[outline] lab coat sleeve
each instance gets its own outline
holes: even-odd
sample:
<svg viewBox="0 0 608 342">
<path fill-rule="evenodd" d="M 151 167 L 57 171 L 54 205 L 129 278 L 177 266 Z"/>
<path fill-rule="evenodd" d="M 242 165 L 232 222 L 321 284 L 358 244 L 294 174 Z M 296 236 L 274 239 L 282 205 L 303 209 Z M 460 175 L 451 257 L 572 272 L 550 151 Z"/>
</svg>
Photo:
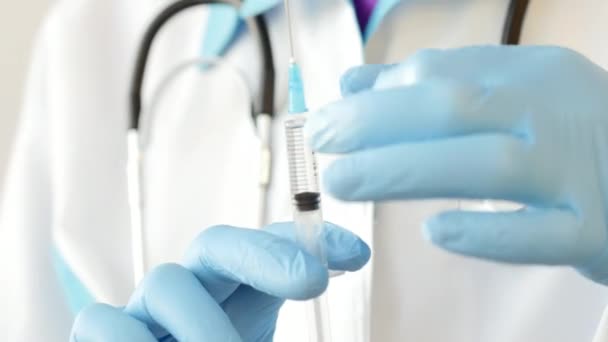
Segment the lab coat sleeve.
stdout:
<svg viewBox="0 0 608 342">
<path fill-rule="evenodd" d="M 51 152 L 51 115 L 47 106 L 51 90 L 46 74 L 50 67 L 47 60 L 49 43 L 48 35 L 50 20 L 46 20 L 35 45 L 32 62 L 29 71 L 18 129 L 5 184 L 5 190 L 0 208 L 0 263 L 2 267 L 0 286 L 0 341 L 68 341 L 72 318 L 52 263 L 52 215 Z"/>
</svg>

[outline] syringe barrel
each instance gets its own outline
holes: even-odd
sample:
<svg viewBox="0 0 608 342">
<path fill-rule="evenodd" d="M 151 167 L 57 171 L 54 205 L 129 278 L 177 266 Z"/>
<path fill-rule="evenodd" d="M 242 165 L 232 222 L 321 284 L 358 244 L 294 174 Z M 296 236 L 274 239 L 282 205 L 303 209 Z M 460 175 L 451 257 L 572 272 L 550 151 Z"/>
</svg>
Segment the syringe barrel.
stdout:
<svg viewBox="0 0 608 342">
<path fill-rule="evenodd" d="M 318 180 L 317 165 L 315 155 L 306 140 L 304 129 L 306 118 L 305 114 L 291 114 L 285 122 L 287 151 L 288 155 L 291 191 L 294 208 L 294 218 L 296 225 L 296 233 L 298 241 L 308 252 L 320 259 L 322 263 L 327 264 L 323 235 L 324 225 L 320 205 L 321 199 Z"/>
<path fill-rule="evenodd" d="M 319 194 L 319 189 L 316 159 L 314 153 L 308 145 L 304 132 L 304 126 L 306 122 L 306 118 L 305 114 L 292 114 L 285 122 L 287 151 L 288 155 L 290 178 L 291 192 L 295 201 L 297 196 L 302 197 L 303 201 L 307 199 L 304 194 Z"/>
</svg>

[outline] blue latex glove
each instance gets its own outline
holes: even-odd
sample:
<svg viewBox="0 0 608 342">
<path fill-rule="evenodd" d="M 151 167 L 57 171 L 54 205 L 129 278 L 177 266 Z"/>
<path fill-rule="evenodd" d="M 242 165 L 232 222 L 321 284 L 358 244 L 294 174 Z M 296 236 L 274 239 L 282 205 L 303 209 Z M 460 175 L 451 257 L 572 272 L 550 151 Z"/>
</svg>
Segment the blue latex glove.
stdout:
<svg viewBox="0 0 608 342">
<path fill-rule="evenodd" d="M 448 250 L 467 255 L 512 263 L 571 265 L 593 280 L 608 284 L 607 196 L 608 192 L 608 73 L 576 52 L 558 47 L 523 47 L 482 46 L 448 50 L 423 50 L 396 66 L 365 66 L 348 71 L 341 82 L 345 99 L 329 105 L 311 116 L 307 127 L 314 149 L 321 152 L 346 154 L 326 170 L 324 180 L 329 191 L 339 198 L 352 201 L 439 198 L 500 199 L 526 204 L 526 209 L 499 213 L 452 211 L 442 213 L 426 221 L 425 232 L 432 242 Z"/>
<path fill-rule="evenodd" d="M 96 304 L 85 309 L 78 315 L 72 331 L 71 342 L 101 341 L 118 342 L 186 341 L 224 342 L 241 341 L 272 341 L 279 310 L 285 299 L 304 300 L 320 295 L 328 286 L 328 270 L 315 258 L 307 253 L 294 242 L 294 228 L 292 224 L 285 223 L 269 226 L 263 231 L 220 226 L 206 230 L 191 244 L 182 264 L 165 264 L 152 270 L 135 292 L 125 310 L 102 304 Z M 329 268 L 336 270 L 356 271 L 366 264 L 370 256 L 370 249 L 363 241 L 348 231 L 327 223 L 325 237 L 328 253 Z"/>
</svg>

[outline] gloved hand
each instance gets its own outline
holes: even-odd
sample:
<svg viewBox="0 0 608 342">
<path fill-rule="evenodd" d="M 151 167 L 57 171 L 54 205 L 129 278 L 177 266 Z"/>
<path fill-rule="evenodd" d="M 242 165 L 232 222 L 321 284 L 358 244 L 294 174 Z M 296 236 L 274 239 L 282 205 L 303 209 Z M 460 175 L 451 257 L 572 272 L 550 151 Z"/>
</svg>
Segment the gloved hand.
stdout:
<svg viewBox="0 0 608 342">
<path fill-rule="evenodd" d="M 438 198 L 498 199 L 526 204 L 524 209 L 508 212 L 444 212 L 427 220 L 424 230 L 432 242 L 448 250 L 466 255 L 513 263 L 572 265 L 589 278 L 608 285 L 607 197 L 608 193 L 608 73 L 574 51 L 556 47 L 531 47 L 480 46 L 449 50 L 422 50 L 401 64 L 392 66 L 365 66 L 348 71 L 342 81 L 344 99 L 329 105 L 310 116 L 307 128 L 314 149 L 321 152 L 345 154 L 325 171 L 325 186 L 338 198 L 351 201 Z"/>
<path fill-rule="evenodd" d="M 328 270 L 315 258 L 296 245 L 293 224 L 284 223 L 269 226 L 265 231 L 242 229 L 224 226 L 211 228 L 203 232 L 189 247 L 182 265 L 168 264 L 157 267 L 148 274 L 133 295 L 125 310 L 102 304 L 96 304 L 83 310 L 78 316 L 73 326 L 71 342 L 103 341 L 116 342 L 187 341 L 272 341 L 279 310 L 285 299 L 304 300 L 320 295 L 328 286 Z M 370 248 L 351 232 L 327 223 L 325 237 L 330 268 L 335 270 L 354 271 L 364 266 L 370 258 Z"/>
</svg>

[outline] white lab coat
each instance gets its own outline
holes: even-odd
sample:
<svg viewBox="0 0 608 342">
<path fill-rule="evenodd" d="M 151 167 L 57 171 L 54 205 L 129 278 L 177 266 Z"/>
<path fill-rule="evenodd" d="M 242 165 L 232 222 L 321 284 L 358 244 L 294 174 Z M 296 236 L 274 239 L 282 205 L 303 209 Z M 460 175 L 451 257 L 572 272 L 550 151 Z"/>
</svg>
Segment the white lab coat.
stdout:
<svg viewBox="0 0 608 342">
<path fill-rule="evenodd" d="M 66 0 L 59 2 L 45 22 L 36 45 L 19 132 L 1 212 L 0 260 L 2 267 L 0 322 L 0 338 L 7 341 L 67 341 L 73 315 L 67 304 L 67 292 L 52 263 L 57 253 L 98 301 L 124 305 L 134 287 L 126 163 L 127 159 L 128 89 L 136 47 L 145 24 L 165 1 L 139 0 Z M 502 265 L 446 254 L 424 241 L 418 228 L 430 214 L 457 205 L 452 201 L 398 202 L 373 205 L 341 203 L 324 196 L 325 218 L 352 229 L 374 247 L 374 259 L 363 271 L 333 279 L 329 292 L 335 341 L 494 341 L 499 342 L 590 341 L 608 298 L 608 290 L 565 268 L 531 267 Z M 196 69 L 184 75 L 158 102 L 158 119 L 153 123 L 154 141 L 146 152 L 146 254 L 149 265 L 178 260 L 191 239 L 207 226 L 220 223 L 254 228 L 257 217 L 257 140 L 247 110 L 247 93 L 242 85 L 222 69 L 203 71 Z M 401 1 L 388 15 L 363 49 L 353 10 L 345 0 L 295 0 L 297 53 L 303 69 L 310 108 L 315 108 L 340 97 L 338 78 L 349 67 L 365 62 L 376 63 L 397 62 L 419 48 L 498 43 L 508 0 L 463 0 Z M 608 2 L 601 0 L 532 0 L 521 39 L 525 44 L 556 44 L 574 48 L 608 69 Z M 182 16 L 163 31 L 153 53 L 146 94 L 175 63 L 198 55 L 207 10 L 195 9 Z M 291 214 L 281 124 L 278 119 L 273 126 L 275 149 L 270 220 L 288 220 Z M 277 65 L 277 108 L 285 109 L 286 70 L 285 19 L 280 7 L 266 12 Z M 288 303 L 280 318 L 276 341 L 306 341 L 302 303 Z M 253 43 L 245 34 L 229 50 L 225 58 L 245 71 L 252 85 L 259 69 Z"/>
</svg>

